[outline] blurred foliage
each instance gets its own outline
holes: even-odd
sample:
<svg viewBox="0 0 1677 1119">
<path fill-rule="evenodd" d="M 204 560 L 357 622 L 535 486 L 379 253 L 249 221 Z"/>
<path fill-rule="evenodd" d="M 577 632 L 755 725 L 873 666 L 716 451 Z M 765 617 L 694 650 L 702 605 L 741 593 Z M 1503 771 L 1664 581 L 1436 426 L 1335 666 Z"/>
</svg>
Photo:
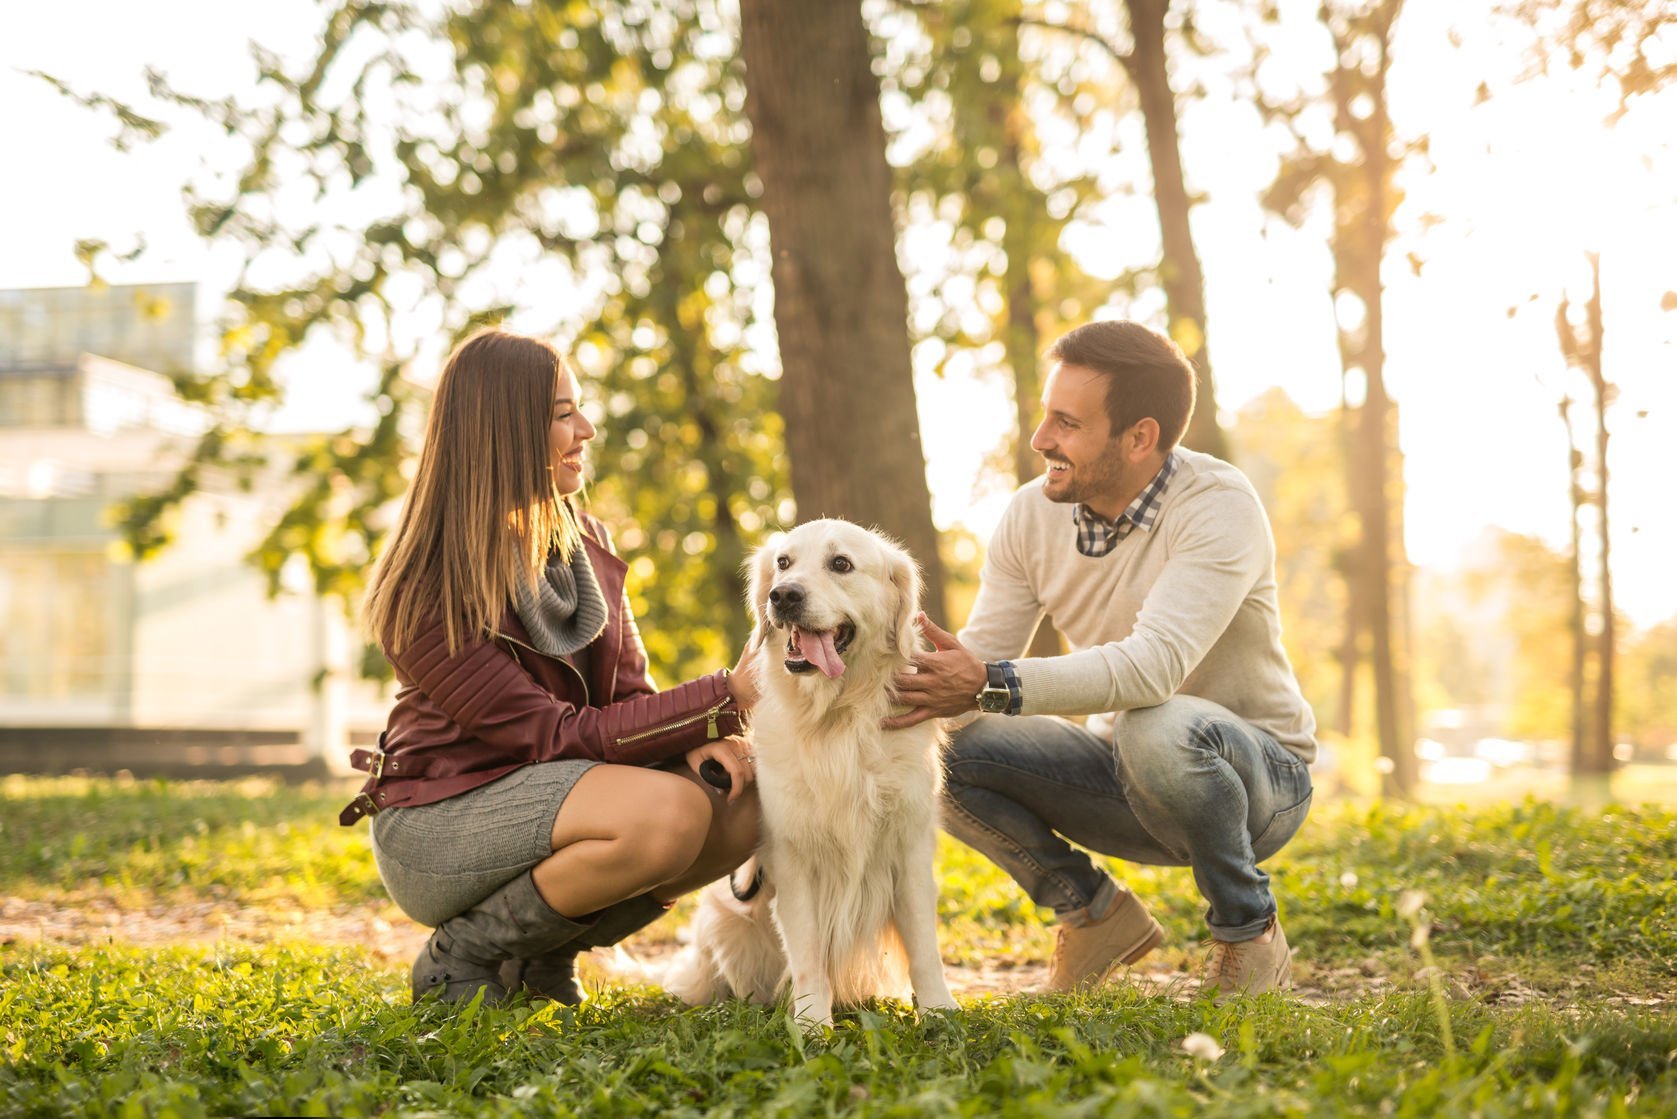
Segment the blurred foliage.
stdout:
<svg viewBox="0 0 1677 1119">
<path fill-rule="evenodd" d="M 1275 569 L 1284 646 L 1306 699 L 1312 704 L 1320 728 L 1337 727 L 1347 734 L 1353 730 L 1340 706 L 1342 666 L 1339 654 L 1343 638 L 1346 592 L 1340 573 L 1344 555 L 1357 535 L 1341 467 L 1341 428 L 1338 416 L 1306 414 L 1278 387 L 1261 394 L 1239 410 L 1229 436 L 1237 459 L 1257 490 L 1270 519 L 1276 546 Z"/>
<path fill-rule="evenodd" d="M 246 262 L 226 307 L 215 370 L 181 386 L 184 397 L 206 406 L 215 421 L 171 487 L 124 503 L 118 521 L 140 557 L 171 542 L 171 509 L 211 479 L 249 488 L 267 465 L 259 428 L 292 379 L 311 376 L 298 349 L 330 338 L 378 373 L 368 425 L 312 439 L 295 456 L 290 505 L 254 556 L 273 586 L 300 555 L 319 589 L 353 602 L 405 488 L 427 401 L 426 379 L 452 341 L 487 323 L 563 337 L 578 360 L 601 427 L 592 506 L 616 531 L 657 676 L 682 678 L 731 658 L 747 631 L 739 569 L 751 545 L 792 514 L 772 364 L 767 227 L 755 204 L 734 11 L 717 0 L 634 0 L 602 6 L 567 0 L 476 0 L 449 6 L 345 0 L 323 6 L 320 52 L 301 69 L 255 47 L 261 86 L 249 102 L 193 96 L 149 71 L 149 92 L 161 108 L 207 118 L 244 146 L 238 175 L 188 189 L 190 215 L 206 240 L 238 245 Z M 910 277 L 911 331 L 935 370 L 998 368 L 1019 379 L 1019 428 L 1033 425 L 1043 340 L 1086 318 L 1116 290 L 1136 291 L 1151 274 L 1127 273 L 1115 285 L 1083 275 L 1061 243 L 1067 231 L 1119 185 L 1108 169 L 1121 119 L 1133 107 L 1119 53 L 1083 51 L 1077 28 L 1031 27 L 1017 0 L 964 0 L 954 9 L 914 6 L 873 11 L 888 114 L 899 141 L 931 135 L 902 160 L 902 222 L 947 228 L 949 251 Z M 117 115 L 120 148 L 157 136 L 166 124 L 105 97 L 64 93 Z M 1073 160 L 1046 136 L 1082 135 Z M 1021 438 L 1014 473 L 1037 469 Z"/>
<path fill-rule="evenodd" d="M 1130 106 L 1122 75 L 1108 58 L 1077 48 L 1065 33 L 1027 23 L 1019 0 L 955 0 L 945 4 L 886 9 L 874 29 L 887 65 L 883 88 L 888 106 L 905 97 L 913 110 L 890 115 L 900 121 L 899 183 L 907 223 L 920 231 L 921 250 L 904 259 L 911 298 L 911 328 L 921 364 L 942 376 L 973 376 L 1001 370 L 1011 385 L 1016 404 L 1017 436 L 991 454 L 992 468 L 1025 481 L 1041 470 L 1028 444 L 1039 406 L 1041 353 L 1057 334 L 1084 321 L 1117 290 L 1134 292 L 1140 278 L 1132 272 L 1112 283 L 1085 275 L 1062 240 L 1113 188 L 1100 174 L 1116 152 L 1115 124 Z M 1081 137 L 1075 150 L 1051 141 L 1058 134 Z"/>
<path fill-rule="evenodd" d="M 1527 23 L 1533 34 L 1529 54 L 1537 70 L 1546 71 L 1561 67 L 1592 73 L 1617 85 L 1619 107 L 1613 118 L 1623 114 L 1638 97 L 1668 88 L 1677 80 L 1677 54 L 1672 51 L 1677 35 L 1677 4 L 1670 0 L 1508 0 L 1501 9 Z"/>
<path fill-rule="evenodd" d="M 122 522 L 140 555 L 168 543 L 166 510 L 202 482 L 205 469 L 231 470 L 248 481 L 262 458 L 234 452 L 252 440 L 262 407 L 280 399 L 277 365 L 306 341 L 327 334 L 380 372 L 371 427 L 317 438 L 295 459 L 294 501 L 255 557 L 275 584 L 289 556 L 305 556 L 318 589 L 353 599 L 406 486 L 406 461 L 422 428 L 427 393 L 416 384 L 460 336 L 489 323 L 568 338 L 602 428 L 592 500 L 632 562 L 630 588 L 657 672 L 666 679 L 708 670 L 733 657 L 748 629 L 740 570 L 748 546 L 789 511 L 772 372 L 762 362 L 768 245 L 753 197 L 731 16 L 711 0 L 658 0 L 610 5 L 492 0 L 449 7 L 347 0 L 326 11 L 319 55 L 301 73 L 258 51 L 262 82 L 256 108 L 192 98 L 153 73 L 152 92 L 162 102 L 211 117 L 247 144 L 248 160 L 231 189 L 204 188 L 189 197 L 200 234 L 242 246 L 247 260 L 221 326 L 221 367 L 187 389 L 217 420 L 172 488 L 128 504 Z"/>
<path fill-rule="evenodd" d="M 255 557 L 274 585 L 302 556 L 318 588 L 353 601 L 406 483 L 429 395 L 423 384 L 453 340 L 487 322 L 561 337 L 575 356 L 601 433 L 589 503 L 616 533 L 657 677 L 668 682 L 730 661 L 747 631 L 739 567 L 752 544 L 793 514 L 776 395 L 767 227 L 756 206 L 734 7 L 723 0 L 456 0 L 450 4 L 333 0 L 322 4 L 319 54 L 300 69 L 257 48 L 261 87 L 248 103 L 195 96 L 150 73 L 157 113 L 57 87 L 86 106 L 115 114 L 119 148 L 156 137 L 172 112 L 211 120 L 246 151 L 237 174 L 192 187 L 187 201 L 202 236 L 238 248 L 247 263 L 227 304 L 214 372 L 180 386 L 216 420 L 173 486 L 125 503 L 121 526 L 141 556 L 169 543 L 172 508 L 201 485 L 251 485 L 273 469 L 261 425 L 291 380 L 313 377 L 305 344 L 340 344 L 377 375 L 365 425 L 304 441 L 287 484 L 295 497 Z M 1140 176 L 1119 145 L 1138 109 L 1124 63 L 1124 4 L 1094 1 L 1041 7 L 1010 0 L 868 4 L 897 180 L 916 367 L 951 376 L 1005 376 L 1016 392 L 1022 433 L 1035 413 L 1037 358 L 1044 340 L 1102 310 L 1149 307 L 1160 277 L 1150 265 L 1099 280 L 1080 269 L 1070 248 Z M 1386 63 L 1367 47 L 1367 26 L 1400 5 L 1347 0 L 1310 9 L 1267 2 L 1213 26 L 1250 36 L 1247 45 L 1213 42 L 1180 5 L 1168 30 L 1187 52 L 1239 69 L 1235 87 L 1292 146 L 1263 200 L 1271 212 L 1335 241 L 1341 293 L 1351 270 L 1377 278 L 1385 243 L 1356 231 L 1390 227 L 1403 196 L 1389 176 L 1377 193 L 1364 165 L 1371 149 L 1425 171 L 1426 136 L 1377 135 L 1385 116 L 1366 107 Z M 1278 393 L 1245 409 L 1233 446 L 1273 517 L 1287 649 L 1319 717 L 1366 728 L 1370 717 L 1336 696 L 1347 596 L 1342 580 L 1358 537 L 1345 488 L 1341 420 L 1306 416 Z M 1503 10 L 1531 21 L 1534 64 L 1591 68 L 1619 83 L 1626 103 L 1670 83 L 1671 0 L 1509 0 Z M 1628 734 L 1641 743 L 1676 731 L 1669 626 L 1625 647 L 1619 704 Z M 1550 727 L 1564 688 L 1564 630 L 1546 604 L 1509 612 L 1520 649 L 1520 727 Z M 1429 618 L 1423 698 L 1460 704 L 1503 687 L 1471 653 L 1466 622 Z M 979 551 L 946 533 L 952 624 L 964 615 Z M 1326 73 L 1301 74 L 1284 44 L 1308 33 L 1322 46 Z M 1034 457 L 997 446 L 988 465 L 998 475 L 1035 470 Z M 1362 330 L 1348 312 L 1341 343 L 1349 358 Z M 1399 234 L 1422 233 L 1433 217 L 1419 214 Z"/>
<path fill-rule="evenodd" d="M 1430 651 L 1429 706 L 1493 712 L 1500 734 L 1533 742 L 1565 743 L 1571 736 L 1571 579 L 1567 557 L 1536 537 L 1488 528 L 1460 574 L 1441 578 L 1422 609 L 1428 620 L 1424 643 Z M 1670 686 L 1677 677 L 1677 620 L 1636 632 L 1621 621 L 1621 639 L 1616 657 L 1615 724 L 1617 741 L 1634 745 L 1647 761 L 1663 761 L 1665 747 L 1677 742 L 1677 691 Z"/>
</svg>

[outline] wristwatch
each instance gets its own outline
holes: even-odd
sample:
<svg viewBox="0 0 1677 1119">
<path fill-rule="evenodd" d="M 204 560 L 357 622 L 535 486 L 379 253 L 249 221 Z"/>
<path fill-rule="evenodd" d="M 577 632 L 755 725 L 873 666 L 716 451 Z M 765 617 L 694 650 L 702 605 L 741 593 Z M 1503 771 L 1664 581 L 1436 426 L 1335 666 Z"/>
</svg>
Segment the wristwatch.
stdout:
<svg viewBox="0 0 1677 1119">
<path fill-rule="evenodd" d="M 999 665 L 992 663 L 986 663 L 987 681 L 985 687 L 978 692 L 976 697 L 980 711 L 987 713 L 1007 713 L 1011 705 L 1011 693 L 1007 686 L 1003 672 Z"/>
</svg>

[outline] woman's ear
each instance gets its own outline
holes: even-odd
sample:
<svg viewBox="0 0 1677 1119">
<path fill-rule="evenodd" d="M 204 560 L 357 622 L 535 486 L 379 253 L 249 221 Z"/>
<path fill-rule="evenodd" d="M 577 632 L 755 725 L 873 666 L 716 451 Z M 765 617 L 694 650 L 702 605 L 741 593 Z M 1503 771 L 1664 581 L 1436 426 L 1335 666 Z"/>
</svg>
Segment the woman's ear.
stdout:
<svg viewBox="0 0 1677 1119">
<path fill-rule="evenodd" d="M 890 553 L 889 573 L 897 598 L 891 637 L 899 655 L 906 660 L 912 658 L 918 646 L 918 630 L 914 621 L 919 612 L 922 592 L 922 581 L 918 566 L 906 551 L 893 547 Z"/>
</svg>

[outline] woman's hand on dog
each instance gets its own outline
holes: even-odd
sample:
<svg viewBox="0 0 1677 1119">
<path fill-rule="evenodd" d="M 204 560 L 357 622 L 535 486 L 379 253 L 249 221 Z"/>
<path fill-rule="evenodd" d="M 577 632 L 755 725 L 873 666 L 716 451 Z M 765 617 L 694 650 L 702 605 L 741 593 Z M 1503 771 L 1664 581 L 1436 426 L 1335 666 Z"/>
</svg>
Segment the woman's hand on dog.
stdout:
<svg viewBox="0 0 1677 1119">
<path fill-rule="evenodd" d="M 898 701 L 910 707 L 909 712 L 883 720 L 882 726 L 889 730 L 913 726 L 932 718 L 954 717 L 972 711 L 977 705 L 976 695 L 988 683 L 985 663 L 963 647 L 953 635 L 940 628 L 923 613 L 916 618 L 917 626 L 933 645 L 933 651 L 916 653 L 912 661 L 914 671 L 898 673 L 895 680 Z"/>
<path fill-rule="evenodd" d="M 694 774 L 701 777 L 700 766 L 707 760 L 714 760 L 726 770 L 731 781 L 731 786 L 726 794 L 726 800 L 732 802 L 742 794 L 747 786 L 755 782 L 755 770 L 751 762 L 750 744 L 745 738 L 729 737 L 713 742 L 708 742 L 687 752 L 685 756 L 687 764 Z"/>
<path fill-rule="evenodd" d="M 755 705 L 760 693 L 755 661 L 760 641 L 756 630 L 747 642 L 736 665 L 728 675 L 726 685 L 736 704 L 743 711 L 748 711 Z"/>
</svg>

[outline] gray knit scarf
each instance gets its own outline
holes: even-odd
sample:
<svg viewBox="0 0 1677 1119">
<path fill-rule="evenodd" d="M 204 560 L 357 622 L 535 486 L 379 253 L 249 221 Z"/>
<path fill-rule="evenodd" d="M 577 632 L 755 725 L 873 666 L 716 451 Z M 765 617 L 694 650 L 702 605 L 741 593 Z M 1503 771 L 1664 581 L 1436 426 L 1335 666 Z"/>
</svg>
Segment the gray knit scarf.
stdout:
<svg viewBox="0 0 1677 1119">
<path fill-rule="evenodd" d="M 587 646 L 604 631 L 607 611 L 603 595 L 583 545 L 579 541 L 573 549 L 568 565 L 557 552 L 550 557 L 533 595 L 530 588 L 520 583 L 515 587 L 514 600 L 515 612 L 530 636 L 533 646 L 542 653 L 554 656 L 574 654 Z"/>
</svg>

